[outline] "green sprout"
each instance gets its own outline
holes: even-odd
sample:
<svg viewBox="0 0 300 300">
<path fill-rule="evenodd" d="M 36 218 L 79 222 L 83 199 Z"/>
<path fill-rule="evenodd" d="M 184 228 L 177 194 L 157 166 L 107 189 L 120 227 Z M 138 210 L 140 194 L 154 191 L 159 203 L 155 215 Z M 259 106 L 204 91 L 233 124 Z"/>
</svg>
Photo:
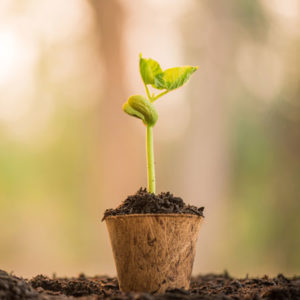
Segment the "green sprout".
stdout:
<svg viewBox="0 0 300 300">
<path fill-rule="evenodd" d="M 153 104 L 152 103 L 162 96 L 182 86 L 198 68 L 193 66 L 184 66 L 166 69 L 165 71 L 162 70 L 158 62 L 150 58 L 145 60 L 140 53 L 139 67 L 142 79 L 144 83 L 147 95 L 147 98 L 141 95 L 136 95 L 130 96 L 126 103 L 123 106 L 123 110 L 130 115 L 141 119 L 147 128 L 147 164 L 148 186 L 148 192 L 155 193 L 155 169 L 154 162 L 153 139 L 153 128 L 158 119 L 158 114 Z M 162 91 L 155 95 L 154 93 L 150 94 L 148 86 L 149 84 L 154 88 Z"/>
</svg>

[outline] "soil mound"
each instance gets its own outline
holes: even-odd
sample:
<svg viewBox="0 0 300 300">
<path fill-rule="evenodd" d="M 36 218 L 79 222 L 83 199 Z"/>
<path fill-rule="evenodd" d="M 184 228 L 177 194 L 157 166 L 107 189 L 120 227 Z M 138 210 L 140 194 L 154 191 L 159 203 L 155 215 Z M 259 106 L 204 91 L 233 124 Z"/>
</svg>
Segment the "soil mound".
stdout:
<svg viewBox="0 0 300 300">
<path fill-rule="evenodd" d="M 106 217 L 111 216 L 119 215 L 136 214 L 151 214 L 155 213 L 162 214 L 171 214 L 175 213 L 182 214 L 194 214 L 203 217 L 203 213 L 204 207 L 198 207 L 185 204 L 183 200 L 179 197 L 175 197 L 169 192 L 163 192 L 157 195 L 147 192 L 146 188 L 140 188 L 137 193 L 128 197 L 120 206 L 115 209 L 107 209 L 104 213 L 103 221 Z"/>
<path fill-rule="evenodd" d="M 10 300 L 29 299 L 38 299 L 38 294 L 26 281 L 21 278 L 15 276 L 4 271 L 0 270 L 0 299 Z"/>
</svg>

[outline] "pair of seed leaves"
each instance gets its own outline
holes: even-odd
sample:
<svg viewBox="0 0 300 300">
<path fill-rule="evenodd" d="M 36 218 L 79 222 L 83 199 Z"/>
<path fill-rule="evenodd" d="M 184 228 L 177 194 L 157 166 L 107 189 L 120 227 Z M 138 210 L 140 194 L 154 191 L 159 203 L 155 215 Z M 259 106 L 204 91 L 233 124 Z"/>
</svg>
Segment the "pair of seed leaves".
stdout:
<svg viewBox="0 0 300 300">
<path fill-rule="evenodd" d="M 145 125 L 150 126 L 154 126 L 158 119 L 158 114 L 152 102 L 154 102 L 160 95 L 157 96 L 153 95 L 151 97 L 148 91 L 147 85 L 150 85 L 154 88 L 160 90 L 166 90 L 161 94 L 164 94 L 180 87 L 187 82 L 190 77 L 198 68 L 193 66 L 185 66 L 170 68 L 163 71 L 160 66 L 158 62 L 150 58 L 148 59 L 143 58 L 140 53 L 139 67 L 141 76 L 146 88 L 149 99 L 141 95 L 135 95 L 131 96 L 123 106 L 123 110 L 128 114 L 132 116 L 136 117 L 142 120 Z"/>
</svg>

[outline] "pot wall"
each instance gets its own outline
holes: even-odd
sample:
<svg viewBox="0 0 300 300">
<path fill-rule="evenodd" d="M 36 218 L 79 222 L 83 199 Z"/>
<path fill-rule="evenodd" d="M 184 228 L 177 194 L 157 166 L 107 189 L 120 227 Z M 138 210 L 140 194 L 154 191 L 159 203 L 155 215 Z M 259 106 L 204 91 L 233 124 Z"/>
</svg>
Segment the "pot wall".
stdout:
<svg viewBox="0 0 300 300">
<path fill-rule="evenodd" d="M 181 214 L 137 214 L 135 215 L 128 215 L 110 216 L 105 219 L 109 234 L 113 251 L 116 266 L 120 289 L 125 292 L 133 291 L 140 292 L 150 292 L 163 293 L 169 288 L 189 288 L 196 247 L 196 243 L 201 222 L 203 218 L 195 215 Z"/>
</svg>

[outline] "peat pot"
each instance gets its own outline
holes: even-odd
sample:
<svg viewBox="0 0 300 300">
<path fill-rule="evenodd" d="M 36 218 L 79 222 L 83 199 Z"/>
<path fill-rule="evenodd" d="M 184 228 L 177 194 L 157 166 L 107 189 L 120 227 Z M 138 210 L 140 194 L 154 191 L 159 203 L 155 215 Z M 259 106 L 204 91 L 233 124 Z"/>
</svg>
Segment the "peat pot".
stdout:
<svg viewBox="0 0 300 300">
<path fill-rule="evenodd" d="M 191 214 L 133 214 L 127 215 L 109 216 L 105 219 L 109 234 L 116 266 L 120 289 L 125 292 L 135 291 L 136 292 L 163 293 L 168 289 L 180 288 L 189 289 L 192 270 L 196 247 L 196 243 L 201 222 L 203 218 L 199 216 Z"/>
</svg>

